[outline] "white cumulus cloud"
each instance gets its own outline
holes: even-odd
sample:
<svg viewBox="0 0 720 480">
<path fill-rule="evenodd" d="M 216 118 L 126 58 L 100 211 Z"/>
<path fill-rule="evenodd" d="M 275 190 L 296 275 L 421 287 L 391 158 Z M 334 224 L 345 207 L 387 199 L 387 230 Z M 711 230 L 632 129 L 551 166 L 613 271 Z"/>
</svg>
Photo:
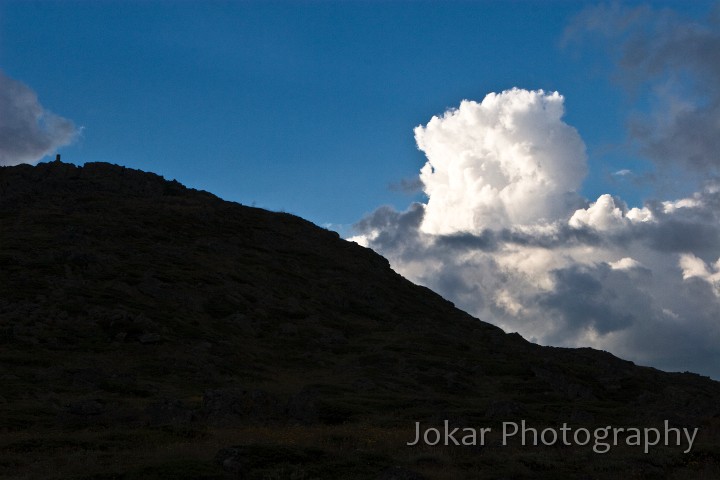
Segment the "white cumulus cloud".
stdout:
<svg viewBox="0 0 720 480">
<path fill-rule="evenodd" d="M 482 102 L 463 100 L 458 108 L 432 118 L 426 125 L 415 128 L 417 147 L 427 155 L 427 162 L 419 175 L 428 198 L 422 229 L 425 233 L 446 234 L 457 232 L 479 232 L 486 228 L 497 229 L 511 225 L 536 223 L 540 220 L 552 220 L 562 217 L 574 204 L 574 195 L 586 173 L 585 147 L 576 130 L 562 121 L 564 98 L 558 93 L 513 89 L 497 94 L 488 94 Z"/>
<path fill-rule="evenodd" d="M 440 293 L 471 314 L 539 343 L 561 346 L 592 346 L 641 363 L 671 370 L 691 370 L 720 378 L 720 297 L 718 293 L 720 263 L 710 265 L 701 259 L 720 258 L 720 188 L 712 181 L 690 197 L 665 201 L 649 201 L 641 208 L 630 208 L 620 199 L 606 193 L 590 203 L 577 193 L 586 171 L 584 145 L 577 132 L 562 121 L 563 97 L 558 94 L 516 89 L 489 95 L 480 103 L 469 101 L 415 129 L 416 142 L 428 159 L 420 174 L 428 202 L 412 204 L 404 213 L 385 206 L 358 222 L 356 240 L 386 256 L 397 272 Z"/>
<path fill-rule="evenodd" d="M 641 267 L 643 265 L 635 259 L 628 257 L 624 257 L 619 260 L 614 262 L 610 262 L 608 263 L 611 268 L 615 270 L 629 270 L 635 268 Z"/>
<path fill-rule="evenodd" d="M 653 220 L 652 212 L 647 208 L 633 208 L 627 211 L 627 207 L 621 202 L 616 203 L 615 199 L 610 194 L 603 194 L 592 204 L 587 209 L 577 209 L 568 222 L 571 227 L 580 228 L 587 226 L 603 231 L 614 230 L 626 227 L 632 222 L 645 222 Z"/>
<path fill-rule="evenodd" d="M 682 270 L 683 279 L 698 278 L 708 282 L 714 289 L 716 295 L 720 296 L 720 257 L 714 264 L 710 266 L 705 262 L 691 253 L 680 255 L 679 264 Z"/>
</svg>

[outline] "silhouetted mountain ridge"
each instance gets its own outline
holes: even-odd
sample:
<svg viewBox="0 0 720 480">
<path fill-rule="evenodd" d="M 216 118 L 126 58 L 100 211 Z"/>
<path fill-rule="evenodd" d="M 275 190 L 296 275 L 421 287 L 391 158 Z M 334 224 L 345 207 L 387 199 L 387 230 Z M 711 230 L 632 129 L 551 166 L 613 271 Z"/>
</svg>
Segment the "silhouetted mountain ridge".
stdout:
<svg viewBox="0 0 720 480">
<path fill-rule="evenodd" d="M 594 478 L 614 478 L 631 462 L 640 479 L 718 468 L 719 383 L 694 374 L 673 374 L 638 366 L 598 350 L 540 347 L 474 318 L 426 288 L 411 283 L 393 271 L 382 256 L 295 216 L 239 205 L 144 172 L 104 163 L 89 163 L 81 167 L 55 162 L 0 169 L 0 350 L 2 450 L 0 474 L 14 478 L 274 478 L 388 478 L 556 478 L 564 472 L 589 472 L 597 459 L 604 467 Z M 482 452 L 466 448 L 432 450 L 408 447 L 416 421 L 441 425 L 445 418 L 460 426 L 482 426 L 523 419 L 541 425 L 662 425 L 663 420 L 701 428 L 699 442 L 691 455 L 667 448 L 654 457 L 631 451 L 603 457 L 587 456 L 587 448 L 549 449 L 539 461 L 537 451 L 487 444 Z"/>
</svg>

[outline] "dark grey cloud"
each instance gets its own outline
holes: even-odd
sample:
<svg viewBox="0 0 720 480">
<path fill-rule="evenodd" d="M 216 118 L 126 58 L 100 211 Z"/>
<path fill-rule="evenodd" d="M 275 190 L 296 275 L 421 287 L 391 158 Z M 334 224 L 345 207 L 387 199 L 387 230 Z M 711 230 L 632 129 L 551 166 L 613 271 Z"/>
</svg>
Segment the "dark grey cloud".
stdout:
<svg viewBox="0 0 720 480">
<path fill-rule="evenodd" d="M 656 221 L 636 224 L 630 229 L 623 230 L 611 236 L 608 240 L 612 245 L 626 245 L 632 242 L 637 242 L 659 252 L 668 253 L 692 252 L 706 259 L 710 257 L 717 258 L 720 254 L 720 186 L 716 187 L 712 183 L 689 199 L 695 202 L 694 206 L 683 207 L 679 209 L 669 209 L 668 202 L 651 201 L 646 203 L 646 207 L 651 211 Z"/>
<path fill-rule="evenodd" d="M 7 76 L 0 69 L 0 165 L 6 166 L 24 163 L 35 163 L 58 148 L 71 142 L 79 132 L 73 122 L 45 110 L 39 102 L 36 93 L 24 84 Z"/>
<path fill-rule="evenodd" d="M 665 111 L 658 112 L 655 118 L 634 119 L 630 125 L 630 134 L 641 143 L 641 149 L 643 153 L 663 166 L 673 167 L 678 165 L 690 168 L 701 173 L 717 174 L 720 170 L 720 126 L 716 121 L 720 116 L 720 100 L 714 99 L 709 105 L 703 106 L 698 105 L 688 106 L 686 110 L 674 113 Z"/>
<path fill-rule="evenodd" d="M 398 182 L 391 183 L 388 188 L 392 191 L 408 194 L 415 194 L 419 193 L 423 191 L 423 185 L 422 181 L 418 178 L 413 178 L 407 179 L 403 178 Z"/>
<path fill-rule="evenodd" d="M 373 243 L 384 250 L 396 250 L 418 242 L 419 229 L 424 213 L 424 206 L 419 203 L 412 203 L 406 212 L 399 212 L 389 206 L 382 206 L 353 225 L 353 230 L 365 235 L 374 236 Z"/>
<path fill-rule="evenodd" d="M 401 263 L 410 262 L 417 258 L 421 258 L 426 255 L 427 241 L 420 229 L 424 214 L 424 205 L 420 203 L 412 203 L 406 211 L 400 212 L 389 206 L 380 207 L 352 226 L 352 230 L 359 235 L 356 240 L 369 246 L 378 252 L 382 250 L 384 256 L 388 259 L 392 258 Z"/>
<path fill-rule="evenodd" d="M 458 252 L 466 250 L 477 250 L 487 252 L 495 251 L 498 247 L 498 236 L 493 230 L 484 229 L 481 234 L 463 233 L 458 233 L 446 235 L 440 235 L 435 238 L 435 244 L 436 248 L 440 248 Z"/>
<path fill-rule="evenodd" d="M 648 311 L 649 300 L 643 295 L 639 295 L 634 286 L 636 278 L 650 275 L 649 270 L 640 269 L 641 274 L 613 269 L 606 263 L 592 266 L 576 265 L 551 272 L 555 283 L 555 290 L 538 295 L 538 302 L 550 311 L 561 317 L 564 323 L 562 330 L 562 337 L 567 337 L 570 332 L 591 328 L 599 334 L 603 335 L 630 327 L 636 320 L 635 312 L 641 310 Z M 563 341 L 565 338 L 556 338 L 555 341 Z"/>
<path fill-rule="evenodd" d="M 575 18 L 566 34 L 565 43 L 589 37 L 600 37 L 619 67 L 616 76 L 623 84 L 633 89 L 652 87 L 656 108 L 649 113 L 633 115 L 629 121 L 629 134 L 638 145 L 641 152 L 661 167 L 676 167 L 702 174 L 716 174 L 720 173 L 720 105 L 720 25 L 717 6 L 701 20 L 685 19 L 669 9 L 656 9 L 646 6 L 632 8 L 615 4 L 590 7 Z"/>
<path fill-rule="evenodd" d="M 716 253 L 720 244 L 720 225 L 709 224 L 689 221 L 685 219 L 671 219 L 664 222 L 645 226 L 639 229 L 637 237 L 646 240 L 653 249 L 663 252 L 673 252 L 677 253 L 689 251 L 698 252 Z"/>
<path fill-rule="evenodd" d="M 425 234 L 421 229 L 425 207 L 416 202 L 405 213 L 383 206 L 356 224 L 355 229 L 365 244 L 387 257 L 394 269 L 414 281 L 430 288 L 474 315 L 539 343 L 562 346 L 591 346 L 604 349 L 641 364 L 674 370 L 691 370 L 720 378 L 720 363 L 709 363 L 709 359 L 720 357 L 720 291 L 714 283 L 720 257 L 720 187 L 711 183 L 691 197 L 669 202 L 649 202 L 646 207 L 651 219 L 646 221 L 628 220 L 609 230 L 598 230 L 589 224 L 571 228 L 567 220 L 551 224 L 521 225 L 511 228 L 485 229 L 477 233 L 461 232 L 445 235 Z M 680 261 L 685 254 L 706 266 L 694 274 Z M 626 216 L 629 207 L 616 198 L 616 204 Z"/>
<path fill-rule="evenodd" d="M 575 265 L 552 272 L 556 283 L 553 291 L 538 295 L 536 299 L 545 314 L 556 315 L 563 327 L 544 341 L 553 344 L 568 344 L 573 332 L 581 332 L 590 329 L 598 335 L 614 339 L 607 344 L 615 351 L 632 358 L 639 363 L 674 370 L 689 370 L 719 376 L 716 359 L 720 358 L 716 342 L 718 337 L 717 319 L 720 312 L 720 305 L 710 285 L 698 279 L 681 282 L 669 282 L 664 278 L 657 278 L 649 268 L 615 269 L 606 264 L 591 265 Z"/>
</svg>

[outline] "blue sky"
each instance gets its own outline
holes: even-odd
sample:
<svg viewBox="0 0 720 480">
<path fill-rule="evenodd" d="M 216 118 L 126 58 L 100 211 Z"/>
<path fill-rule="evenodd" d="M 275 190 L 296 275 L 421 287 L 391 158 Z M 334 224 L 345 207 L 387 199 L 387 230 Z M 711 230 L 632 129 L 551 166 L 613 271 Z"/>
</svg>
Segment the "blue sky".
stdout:
<svg viewBox="0 0 720 480">
<path fill-rule="evenodd" d="M 41 2 L 0 0 L 0 166 L 51 160 L 57 151 L 69 162 L 105 161 L 153 172 L 240 203 L 290 212 L 332 229 L 386 256 L 395 270 L 415 282 L 430 287 L 474 315 L 541 344 L 598 347 L 639 363 L 671 370 L 690 370 L 720 378 L 720 109 L 720 3 L 713 1 L 638 2 L 508 1 L 446 2 L 315 2 L 65 1 Z"/>
<path fill-rule="evenodd" d="M 406 205 L 409 197 L 388 186 L 415 177 L 425 158 L 415 145 L 411 129 L 465 99 L 481 100 L 487 93 L 512 88 L 556 90 L 566 97 L 566 121 L 579 130 L 594 160 L 584 190 L 590 198 L 607 189 L 607 173 L 628 167 L 629 159 L 612 156 L 613 146 L 622 143 L 628 95 L 612 82 L 606 56 L 561 43 L 570 19 L 586 6 L 581 2 L 151 2 L 0 2 L 0 66 L 7 75 L 33 88 L 45 108 L 82 126 L 82 136 L 71 145 L 58 149 L 69 162 L 106 161 L 155 172 L 234 201 L 297 213 L 317 223 L 349 225 L 381 204 Z M 686 3 L 676 5 L 703 12 L 703 5 Z M 625 191 L 626 198 L 641 201 L 633 192 Z"/>
</svg>

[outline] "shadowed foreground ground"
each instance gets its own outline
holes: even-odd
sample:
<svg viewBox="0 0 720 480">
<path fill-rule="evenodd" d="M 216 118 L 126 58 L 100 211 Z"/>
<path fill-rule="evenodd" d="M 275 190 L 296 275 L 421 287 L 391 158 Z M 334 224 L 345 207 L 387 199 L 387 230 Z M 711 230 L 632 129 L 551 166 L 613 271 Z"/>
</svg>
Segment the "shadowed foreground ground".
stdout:
<svg viewBox="0 0 720 480">
<path fill-rule="evenodd" d="M 0 478 L 167 479 L 319 479 L 720 478 L 720 384 L 694 374 L 667 373 L 641 367 L 596 350 L 540 347 L 469 316 L 435 294 L 398 276 L 382 257 L 299 218 L 230 203 L 151 174 L 96 162 L 79 167 L 58 163 L 0 168 Z M 588 446 L 522 446 L 518 437 L 502 445 L 502 423 L 523 421 L 539 429 L 618 427 L 663 428 L 665 419 L 674 427 L 700 428 L 690 453 L 687 444 L 650 447 L 620 445 L 601 455 Z M 455 427 L 493 428 L 482 446 L 406 446 L 415 438 L 415 422 L 441 428 L 446 418 Z"/>
</svg>

